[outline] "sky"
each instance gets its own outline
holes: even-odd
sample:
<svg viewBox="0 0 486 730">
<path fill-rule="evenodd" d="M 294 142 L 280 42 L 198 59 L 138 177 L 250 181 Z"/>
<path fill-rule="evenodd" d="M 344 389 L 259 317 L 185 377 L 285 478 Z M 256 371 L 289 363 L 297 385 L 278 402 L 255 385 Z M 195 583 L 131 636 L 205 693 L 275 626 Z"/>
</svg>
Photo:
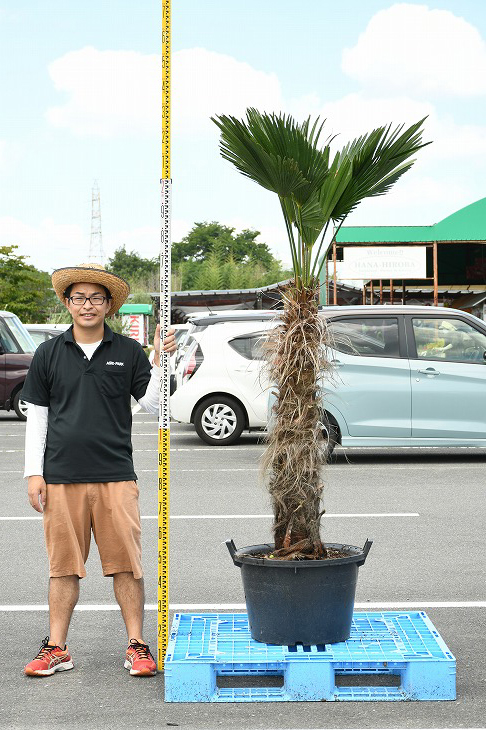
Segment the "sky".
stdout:
<svg viewBox="0 0 486 730">
<path fill-rule="evenodd" d="M 486 4 L 477 0 L 439 0 L 433 4 L 351 0 L 244 0 L 172 0 L 172 240 L 179 241 L 196 222 L 217 221 L 237 229 L 257 229 L 276 257 L 286 264 L 291 260 L 276 197 L 240 175 L 218 152 L 218 130 L 209 118 L 216 113 L 243 116 L 247 107 L 293 114 L 296 119 L 322 117 L 327 135 L 336 135 L 336 148 L 363 132 L 384 124 L 411 123 L 427 116 L 424 138 L 434 142 L 417 155 L 417 162 L 388 195 L 363 202 L 346 222 L 351 225 L 425 225 L 434 223 L 486 195 Z M 29 262 L 46 271 L 87 261 L 90 242 L 92 189 L 96 179 L 100 190 L 102 231 L 105 262 L 120 245 L 149 259 L 158 256 L 160 246 L 160 62 L 161 2 L 151 0 L 0 0 L 0 245 L 16 245 Z"/>
</svg>

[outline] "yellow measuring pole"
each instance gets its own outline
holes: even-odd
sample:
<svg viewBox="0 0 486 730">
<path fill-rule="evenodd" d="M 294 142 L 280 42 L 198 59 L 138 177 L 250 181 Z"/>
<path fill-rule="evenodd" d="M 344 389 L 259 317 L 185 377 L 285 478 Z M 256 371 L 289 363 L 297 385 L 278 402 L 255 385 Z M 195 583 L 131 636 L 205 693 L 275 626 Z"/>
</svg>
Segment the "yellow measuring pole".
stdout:
<svg viewBox="0 0 486 730">
<path fill-rule="evenodd" d="M 169 408 L 170 386 L 170 359 L 168 354 L 161 351 L 160 362 L 161 374 L 159 400 L 158 447 L 158 578 L 157 601 L 158 628 L 157 633 L 157 662 L 158 670 L 163 670 L 169 632 L 169 529 L 170 507 L 170 417 Z M 161 231 L 160 254 L 160 308 L 159 315 L 161 342 L 165 337 L 170 326 L 171 246 L 170 224 L 171 208 L 170 143 L 170 0 L 162 0 L 162 166 L 161 189 Z"/>
</svg>

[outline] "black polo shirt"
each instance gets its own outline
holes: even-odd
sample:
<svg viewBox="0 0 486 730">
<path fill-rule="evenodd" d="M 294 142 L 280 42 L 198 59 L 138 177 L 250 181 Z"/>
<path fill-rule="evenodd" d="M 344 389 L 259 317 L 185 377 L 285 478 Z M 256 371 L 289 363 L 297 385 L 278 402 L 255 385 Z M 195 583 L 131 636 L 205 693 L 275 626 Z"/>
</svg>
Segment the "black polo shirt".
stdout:
<svg viewBox="0 0 486 730">
<path fill-rule="evenodd" d="M 132 416 L 130 395 L 138 400 L 145 394 L 150 377 L 151 366 L 140 344 L 129 338 L 113 332 L 105 323 L 103 340 L 89 361 L 74 339 L 72 327 L 62 334 L 41 344 L 35 352 L 22 392 L 22 398 L 29 403 L 48 407 L 48 425 L 44 464 L 44 478 L 47 483 L 68 483 L 137 480 L 133 465 L 131 437 Z"/>
</svg>

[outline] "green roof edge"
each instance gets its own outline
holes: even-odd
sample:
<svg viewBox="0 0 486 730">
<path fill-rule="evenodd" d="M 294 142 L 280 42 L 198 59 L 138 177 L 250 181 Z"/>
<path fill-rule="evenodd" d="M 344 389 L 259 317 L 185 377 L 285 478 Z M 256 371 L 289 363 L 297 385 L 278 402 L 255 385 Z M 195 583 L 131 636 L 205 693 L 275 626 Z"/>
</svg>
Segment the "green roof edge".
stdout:
<svg viewBox="0 0 486 730">
<path fill-rule="evenodd" d="M 471 241 L 486 241 L 486 197 L 485 197 L 459 210 L 433 225 L 421 226 L 342 226 L 336 238 L 337 243 L 374 243 L 385 242 L 422 243 L 434 241 L 452 241 L 456 240 Z"/>
</svg>

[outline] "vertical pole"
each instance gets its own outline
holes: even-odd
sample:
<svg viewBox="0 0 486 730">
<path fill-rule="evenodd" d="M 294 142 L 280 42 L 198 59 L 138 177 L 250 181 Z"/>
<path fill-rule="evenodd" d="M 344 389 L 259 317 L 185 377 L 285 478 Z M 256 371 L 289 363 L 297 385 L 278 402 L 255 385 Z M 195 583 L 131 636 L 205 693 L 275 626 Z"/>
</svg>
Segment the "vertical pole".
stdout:
<svg viewBox="0 0 486 730">
<path fill-rule="evenodd" d="M 329 303 L 329 264 L 328 253 L 326 253 L 325 270 L 325 302 L 324 302 L 327 306 Z"/>
<path fill-rule="evenodd" d="M 390 304 L 393 304 L 394 302 L 394 294 L 393 285 L 393 281 L 394 280 L 390 279 Z"/>
<path fill-rule="evenodd" d="M 434 287 L 434 306 L 438 306 L 438 260 L 437 241 L 434 241 L 433 246 L 433 265 Z"/>
<path fill-rule="evenodd" d="M 163 669 L 169 634 L 169 546 L 170 486 L 170 420 L 169 407 L 170 361 L 169 354 L 161 351 L 160 356 L 161 377 L 160 382 L 158 430 L 158 576 L 157 599 L 157 665 L 159 670 Z M 160 304 L 159 317 L 161 342 L 165 337 L 170 326 L 171 248 L 170 226 L 171 208 L 170 143 L 170 0 L 162 0 L 162 159 L 160 269 Z"/>
<path fill-rule="evenodd" d="M 383 303 L 383 282 L 380 278 L 380 305 L 384 304 Z"/>
<path fill-rule="evenodd" d="M 370 280 L 370 304 L 373 305 L 374 303 L 374 284 L 373 280 Z"/>
<path fill-rule="evenodd" d="M 363 285 L 362 294 L 362 304 L 365 305 L 366 305 L 366 284 Z"/>
<path fill-rule="evenodd" d="M 405 282 L 406 281 L 402 280 L 402 305 L 405 305 L 406 303 L 405 283 Z"/>
<path fill-rule="evenodd" d="M 337 249 L 336 240 L 337 239 L 333 238 L 333 304 L 337 306 Z"/>
</svg>

